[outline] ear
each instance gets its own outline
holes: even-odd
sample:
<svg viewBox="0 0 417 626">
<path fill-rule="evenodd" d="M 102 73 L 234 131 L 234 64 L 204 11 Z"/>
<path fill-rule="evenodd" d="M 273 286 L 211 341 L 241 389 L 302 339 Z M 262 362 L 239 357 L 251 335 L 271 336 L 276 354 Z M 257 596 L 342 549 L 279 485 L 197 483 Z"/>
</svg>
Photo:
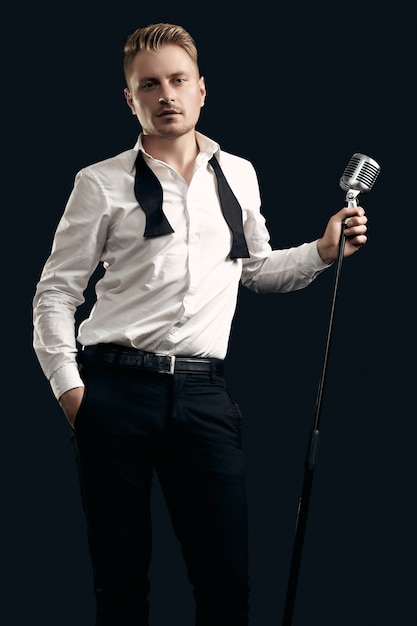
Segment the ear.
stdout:
<svg viewBox="0 0 417 626">
<path fill-rule="evenodd" d="M 203 107 L 205 103 L 205 100 L 207 92 L 206 89 L 205 84 L 205 80 L 203 76 L 202 75 L 199 79 L 199 83 L 201 98 L 201 107 Z"/>
<path fill-rule="evenodd" d="M 134 106 L 133 99 L 131 95 L 130 90 L 127 88 L 125 88 L 124 91 L 124 95 L 127 103 L 133 115 L 136 115 L 136 112 Z"/>
</svg>

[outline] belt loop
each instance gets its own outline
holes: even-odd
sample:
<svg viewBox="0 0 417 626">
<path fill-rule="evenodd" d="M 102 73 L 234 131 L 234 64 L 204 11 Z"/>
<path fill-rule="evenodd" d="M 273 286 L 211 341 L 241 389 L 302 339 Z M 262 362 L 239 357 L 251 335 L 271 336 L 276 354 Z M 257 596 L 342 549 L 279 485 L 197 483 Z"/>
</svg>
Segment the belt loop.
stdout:
<svg viewBox="0 0 417 626">
<path fill-rule="evenodd" d="M 119 366 L 120 364 L 123 349 L 123 347 L 116 344 L 115 347 L 115 351 L 113 364 L 116 366 Z"/>
<path fill-rule="evenodd" d="M 213 359 L 210 364 L 210 377 L 211 383 L 215 383 L 217 378 L 217 368 L 216 363 Z"/>
<path fill-rule="evenodd" d="M 107 344 L 99 344 L 103 351 L 104 361 L 111 365 L 115 366 L 119 366 L 123 350 L 123 347 L 117 344 L 109 343 L 110 350 L 106 351 Z"/>
</svg>

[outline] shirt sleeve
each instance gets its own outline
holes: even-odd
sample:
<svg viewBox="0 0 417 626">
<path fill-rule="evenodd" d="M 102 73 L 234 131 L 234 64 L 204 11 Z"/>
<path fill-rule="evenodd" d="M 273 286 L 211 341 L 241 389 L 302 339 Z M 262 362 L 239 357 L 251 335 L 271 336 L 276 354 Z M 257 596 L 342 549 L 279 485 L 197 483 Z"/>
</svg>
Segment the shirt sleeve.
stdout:
<svg viewBox="0 0 417 626">
<path fill-rule="evenodd" d="M 99 263 L 106 240 L 108 220 L 107 200 L 104 191 L 93 173 L 83 170 L 76 175 L 73 189 L 55 234 L 50 255 L 45 264 L 35 291 L 33 302 L 33 322 L 34 326 L 33 347 L 42 369 L 50 384 L 57 400 L 66 390 L 83 385 L 76 360 L 77 351 L 75 329 L 75 311 L 84 301 L 84 292 L 91 276 Z"/>
<path fill-rule="evenodd" d="M 298 246 L 285 249 L 272 250 L 261 260 L 244 264 L 242 282 L 248 288 L 258 293 L 287 292 L 298 290 L 306 287 L 322 272 L 330 266 L 322 261 L 318 253 L 317 240 L 308 243 L 304 243 Z"/>
</svg>

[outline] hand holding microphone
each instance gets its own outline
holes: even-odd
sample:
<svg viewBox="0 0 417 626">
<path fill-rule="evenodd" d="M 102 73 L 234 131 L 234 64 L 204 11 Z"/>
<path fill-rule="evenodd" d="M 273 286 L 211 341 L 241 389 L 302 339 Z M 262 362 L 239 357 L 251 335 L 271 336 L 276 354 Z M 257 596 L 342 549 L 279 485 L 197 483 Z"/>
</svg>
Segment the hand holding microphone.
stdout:
<svg viewBox="0 0 417 626">
<path fill-rule="evenodd" d="M 341 228 L 343 239 L 343 256 L 349 256 L 355 252 L 367 242 L 367 219 L 364 209 L 356 202 L 360 193 L 366 193 L 370 191 L 380 171 L 380 166 L 375 160 L 361 153 L 355 153 L 351 158 L 340 179 L 340 187 L 346 191 L 346 199 L 347 207 L 342 209 L 330 218 L 323 236 L 318 242 L 317 246 L 319 254 L 324 263 L 330 264 L 336 260 L 339 254 L 341 241 Z"/>
</svg>

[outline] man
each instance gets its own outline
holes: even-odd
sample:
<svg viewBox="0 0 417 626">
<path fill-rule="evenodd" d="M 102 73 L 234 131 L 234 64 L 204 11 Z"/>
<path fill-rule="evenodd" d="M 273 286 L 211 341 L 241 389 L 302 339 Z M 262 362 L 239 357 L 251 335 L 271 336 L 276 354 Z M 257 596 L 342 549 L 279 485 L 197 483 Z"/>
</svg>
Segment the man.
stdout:
<svg viewBox="0 0 417 626">
<path fill-rule="evenodd" d="M 196 602 L 196 626 L 242 626 L 248 624 L 249 600 L 246 505 L 240 411 L 226 388 L 223 369 L 239 283 L 260 293 L 303 289 L 337 258 L 341 227 L 345 221 L 346 257 L 366 243 L 367 219 L 362 208 L 343 208 L 332 216 L 321 239 L 290 249 L 272 251 L 260 204 L 260 196 L 254 168 L 247 160 L 222 151 L 217 143 L 195 130 L 206 95 L 204 78 L 200 76 L 194 40 L 180 25 L 157 24 L 136 30 L 126 39 L 124 61 L 125 99 L 142 130 L 133 149 L 80 170 L 54 239 L 52 250 L 41 275 L 34 298 L 34 350 L 72 429 L 87 522 L 97 604 L 96 626 L 148 626 L 148 571 L 151 554 L 150 494 L 153 471 L 157 473 L 181 547 Z M 75 340 L 73 319 L 91 275 L 100 263 L 106 270 L 96 286 L 97 299 L 88 318 L 81 323 Z"/>
</svg>

